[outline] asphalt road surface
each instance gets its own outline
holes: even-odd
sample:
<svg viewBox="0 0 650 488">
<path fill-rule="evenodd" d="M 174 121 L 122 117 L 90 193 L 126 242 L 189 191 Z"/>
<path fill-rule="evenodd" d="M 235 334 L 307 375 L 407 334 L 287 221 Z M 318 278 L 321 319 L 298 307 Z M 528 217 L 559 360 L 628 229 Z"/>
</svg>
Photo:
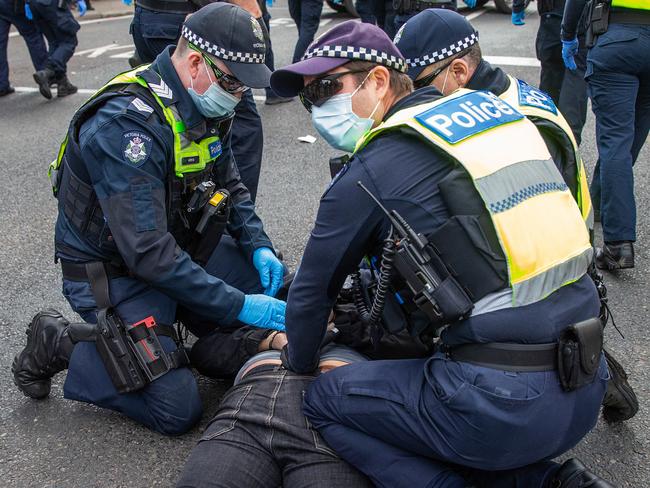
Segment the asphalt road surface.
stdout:
<svg viewBox="0 0 650 488">
<path fill-rule="evenodd" d="M 0 100 L 0 349 L 0 486 L 25 487 L 143 487 L 172 485 L 197 438 L 215 410 L 227 386 L 226 382 L 199 379 L 205 410 L 202 423 L 186 435 L 172 439 L 153 433 L 118 414 L 62 399 L 63 374 L 56 376 L 50 397 L 42 402 L 25 398 L 12 384 L 10 367 L 13 356 L 25 345 L 25 329 L 31 317 L 42 308 L 54 307 L 74 318 L 60 292 L 60 270 L 53 262 L 53 226 L 56 211 L 46 174 L 47 164 L 54 158 L 71 116 L 89 94 L 116 73 L 126 69 L 132 42 L 128 32 L 130 17 L 84 23 L 80 32 L 78 51 L 69 66 L 70 79 L 82 89 L 79 94 L 59 100 L 46 101 L 33 89 L 32 69 L 23 41 L 12 36 L 9 47 L 12 83 L 20 92 Z M 641 410 L 634 420 L 614 427 L 600 422 L 591 434 L 568 455 L 578 455 L 589 467 L 622 487 L 650 487 L 650 451 L 648 351 L 650 344 L 645 332 L 648 325 L 650 199 L 647 191 L 650 186 L 649 147 L 643 149 L 635 172 L 638 213 L 637 269 L 606 277 L 613 311 L 625 340 L 610 327 L 606 330 L 607 344 L 625 366 L 641 402 Z M 290 266 L 295 268 L 308 237 L 320 195 L 329 181 L 327 159 L 333 152 L 320 137 L 313 145 L 297 141 L 298 136 L 315 135 L 307 113 L 297 100 L 280 106 L 258 105 L 264 124 L 264 158 L 258 201 L 258 210 L 275 245 L 283 250 Z M 516 76 L 537 85 L 540 71 L 534 58 L 534 41 L 539 17 L 530 7 L 526 26 L 513 28 L 508 16 L 500 15 L 488 4 L 486 12 L 470 14 L 480 32 L 483 51 Z M 279 0 L 271 11 L 274 18 L 271 31 L 277 66 L 289 64 L 297 33 L 286 8 L 286 0 Z M 596 158 L 593 117 L 590 112 L 581 152 L 591 172 Z M 321 31 L 346 18 L 326 9 L 322 21 Z"/>
</svg>

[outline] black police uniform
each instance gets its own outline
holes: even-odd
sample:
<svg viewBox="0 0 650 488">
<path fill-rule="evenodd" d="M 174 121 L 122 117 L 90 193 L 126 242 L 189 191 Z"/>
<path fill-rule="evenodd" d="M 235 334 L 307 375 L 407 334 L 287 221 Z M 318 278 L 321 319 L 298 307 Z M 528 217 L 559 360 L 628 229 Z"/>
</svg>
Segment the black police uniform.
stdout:
<svg viewBox="0 0 650 488">
<path fill-rule="evenodd" d="M 71 85 L 67 77 L 67 63 L 73 55 L 78 42 L 77 35 L 80 26 L 71 13 L 69 0 L 31 0 L 30 5 L 35 22 L 48 41 L 48 58 L 45 70 L 35 73 L 35 79 L 41 87 L 41 93 L 48 98 L 52 98 L 46 83 L 57 84 L 58 96 L 63 96 L 77 92 L 76 86 Z"/>
<path fill-rule="evenodd" d="M 136 0 L 134 17 L 130 27 L 137 53 L 143 63 L 151 63 L 167 46 L 176 44 L 180 36 L 183 22 L 187 15 L 212 2 L 208 0 Z M 256 198 L 261 168 L 263 148 L 263 127 L 251 90 L 243 94 L 241 101 L 236 105 L 232 131 L 232 149 L 242 180 L 248 189 L 253 203 Z M 267 56 L 270 49 L 269 37 L 267 34 Z"/>
<path fill-rule="evenodd" d="M 573 71 L 566 69 L 562 57 L 562 48 L 560 36 L 562 18 L 565 4 L 565 0 L 540 0 L 537 4 L 540 20 L 536 41 L 536 55 L 541 64 L 540 82 L 539 88 L 550 95 L 564 116 L 572 130 L 576 140 L 580 145 L 582 129 L 586 123 L 587 103 L 587 85 L 584 77 L 586 66 L 587 49 L 584 42 L 585 20 L 581 19 L 579 31 L 580 48 L 575 58 L 577 69 Z"/>
<path fill-rule="evenodd" d="M 25 41 L 34 67 L 36 71 L 42 70 L 46 67 L 47 57 L 47 52 L 42 33 L 36 27 L 34 23 L 30 21 L 25 17 L 24 6 L 24 1 L 20 0 L 0 0 L 0 96 L 13 92 L 9 82 L 9 68 L 7 58 L 7 47 L 10 28 L 13 24 Z"/>
<path fill-rule="evenodd" d="M 401 27 L 411 18 L 424 10 L 431 8 L 442 8 L 457 11 L 457 0 L 395 0 L 393 4 L 395 10 L 394 33 L 398 32 Z M 395 36 L 388 33 L 391 38 Z"/>
</svg>

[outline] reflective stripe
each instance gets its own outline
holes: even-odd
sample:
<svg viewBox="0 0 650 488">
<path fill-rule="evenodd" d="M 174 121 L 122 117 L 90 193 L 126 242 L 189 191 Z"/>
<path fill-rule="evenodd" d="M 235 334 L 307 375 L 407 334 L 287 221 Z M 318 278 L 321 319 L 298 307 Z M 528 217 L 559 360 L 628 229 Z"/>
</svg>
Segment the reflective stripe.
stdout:
<svg viewBox="0 0 650 488">
<path fill-rule="evenodd" d="M 578 255 L 566 261 L 560 266 L 554 267 L 549 270 L 520 283 L 513 285 L 513 306 L 523 306 L 539 301 L 539 297 L 544 298 L 563 286 L 570 284 L 581 278 L 592 261 L 593 257 L 593 248 L 589 247 Z"/>
<path fill-rule="evenodd" d="M 432 118 L 438 117 L 435 108 L 453 98 L 463 96 L 468 91 L 460 89 L 451 96 L 429 103 L 399 111 L 376 128 L 368 132 L 357 145 L 358 152 L 371 140 L 386 130 L 409 127 L 421 135 L 426 141 L 439 148 L 458 161 L 470 175 L 478 192 L 488 209 L 501 246 L 507 261 L 509 282 L 513 289 L 513 303 L 520 305 L 536 302 L 559 288 L 580 278 L 587 270 L 593 252 L 580 210 L 567 186 L 552 160 L 544 141 L 531 121 L 525 118 L 495 127 L 453 144 L 447 142 L 417 119 L 417 115 L 425 113 Z"/>
<path fill-rule="evenodd" d="M 569 190 L 551 159 L 543 161 L 538 160 L 530 161 L 525 161 L 511 165 L 487 176 L 475 180 L 476 187 L 492 213 L 499 213 L 507 210 L 527 199 L 543 193 Z"/>
<path fill-rule="evenodd" d="M 644 10 L 650 10 L 650 1 L 646 0 L 612 0 L 612 7 L 620 7 L 633 9 Z"/>
</svg>

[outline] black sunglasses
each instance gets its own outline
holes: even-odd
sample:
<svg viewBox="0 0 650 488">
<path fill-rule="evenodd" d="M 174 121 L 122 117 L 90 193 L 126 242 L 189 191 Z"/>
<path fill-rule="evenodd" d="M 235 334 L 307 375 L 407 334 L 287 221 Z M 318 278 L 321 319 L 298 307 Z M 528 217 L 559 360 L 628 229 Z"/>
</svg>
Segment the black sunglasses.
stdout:
<svg viewBox="0 0 650 488">
<path fill-rule="evenodd" d="M 343 84 L 340 78 L 348 74 L 365 73 L 369 71 L 360 69 L 336 73 L 318 78 L 306 85 L 299 93 L 300 100 L 306 109 L 311 113 L 313 105 L 320 107 L 328 100 L 338 93 L 342 89 Z"/>
<path fill-rule="evenodd" d="M 450 66 L 455 59 L 459 59 L 456 57 L 450 60 L 450 61 L 423 78 L 414 80 L 414 88 L 417 89 L 425 87 L 430 85 L 437 76 L 449 66 Z"/>
<path fill-rule="evenodd" d="M 236 78 L 223 72 L 215 65 L 213 61 L 196 47 L 189 43 L 190 48 L 199 53 L 210 67 L 214 74 L 217 82 L 230 94 L 237 94 L 249 90 L 249 87 L 244 84 Z"/>
</svg>

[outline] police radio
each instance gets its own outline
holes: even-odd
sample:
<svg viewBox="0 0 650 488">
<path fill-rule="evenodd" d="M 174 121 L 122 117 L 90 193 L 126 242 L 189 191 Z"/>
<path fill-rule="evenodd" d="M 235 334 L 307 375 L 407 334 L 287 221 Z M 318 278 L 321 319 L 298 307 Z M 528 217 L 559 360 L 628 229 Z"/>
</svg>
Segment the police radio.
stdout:
<svg viewBox="0 0 650 488">
<path fill-rule="evenodd" d="M 414 231 L 400 214 L 394 209 L 389 212 L 359 180 L 356 185 L 367 193 L 388 218 L 392 226 L 388 240 L 392 240 L 393 246 L 384 246 L 378 289 L 381 293 L 376 293 L 371 314 L 371 321 L 377 321 L 380 317 L 388 281 L 393 265 L 404 280 L 413 297 L 414 304 L 426 315 L 435 329 L 467 317 L 473 308 L 473 302 L 457 280 L 451 274 L 434 247 L 425 236 Z"/>
</svg>

